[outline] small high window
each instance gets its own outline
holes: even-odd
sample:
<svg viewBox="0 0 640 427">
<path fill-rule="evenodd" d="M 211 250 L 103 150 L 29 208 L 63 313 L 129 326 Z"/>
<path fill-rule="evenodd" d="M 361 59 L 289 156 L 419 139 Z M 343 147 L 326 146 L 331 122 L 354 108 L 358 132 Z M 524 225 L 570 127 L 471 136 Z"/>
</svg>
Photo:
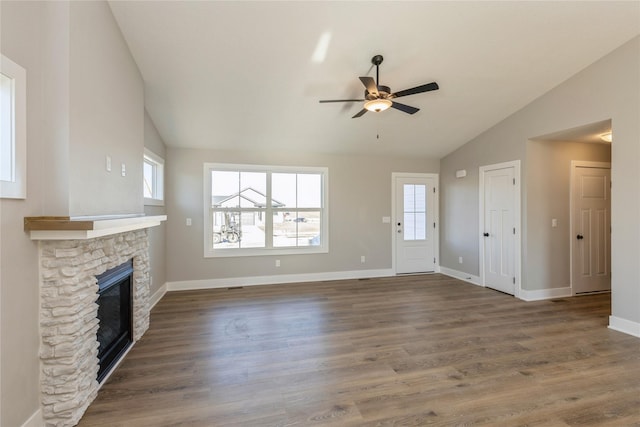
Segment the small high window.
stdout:
<svg viewBox="0 0 640 427">
<path fill-rule="evenodd" d="M 2 54 L 0 70 L 0 198 L 15 198 L 22 199 L 26 198 L 26 70 Z"/>
<path fill-rule="evenodd" d="M 149 150 L 145 148 L 143 160 L 143 192 L 145 205 L 164 205 L 164 159 Z"/>
</svg>

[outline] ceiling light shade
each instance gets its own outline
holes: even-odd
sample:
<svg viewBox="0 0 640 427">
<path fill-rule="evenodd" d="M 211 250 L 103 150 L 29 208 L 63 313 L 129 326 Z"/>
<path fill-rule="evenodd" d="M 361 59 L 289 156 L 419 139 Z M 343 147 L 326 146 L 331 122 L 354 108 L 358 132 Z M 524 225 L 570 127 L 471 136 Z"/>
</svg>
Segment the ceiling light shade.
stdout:
<svg viewBox="0 0 640 427">
<path fill-rule="evenodd" d="M 365 102 L 364 107 L 366 109 L 369 111 L 375 112 L 379 112 L 383 111 L 387 109 L 392 105 L 392 101 L 391 101 L 387 99 L 374 99 L 376 100 L 372 100 Z"/>
<path fill-rule="evenodd" d="M 604 133 L 600 135 L 600 137 L 603 141 L 608 142 L 612 142 L 612 132 L 610 131 L 605 133 Z"/>
</svg>

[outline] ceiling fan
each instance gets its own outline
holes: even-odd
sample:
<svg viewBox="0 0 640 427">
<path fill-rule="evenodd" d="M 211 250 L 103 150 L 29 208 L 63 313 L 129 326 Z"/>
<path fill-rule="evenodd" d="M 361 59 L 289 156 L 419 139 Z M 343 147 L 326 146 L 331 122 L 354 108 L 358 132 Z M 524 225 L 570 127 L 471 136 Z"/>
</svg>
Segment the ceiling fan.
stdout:
<svg viewBox="0 0 640 427">
<path fill-rule="evenodd" d="M 364 108 L 351 118 L 356 118 L 360 117 L 369 111 L 376 112 L 381 112 L 391 107 L 409 114 L 415 114 L 420 109 L 393 101 L 393 99 L 401 97 L 440 89 L 438 84 L 433 82 L 412 88 L 393 93 L 391 92 L 390 87 L 379 84 L 379 66 L 383 61 L 382 55 L 375 55 L 371 60 L 372 64 L 376 66 L 376 80 L 367 76 L 358 78 L 364 85 L 366 89 L 364 93 L 364 99 L 323 100 L 318 101 L 322 103 L 347 102 L 364 102 Z"/>
</svg>

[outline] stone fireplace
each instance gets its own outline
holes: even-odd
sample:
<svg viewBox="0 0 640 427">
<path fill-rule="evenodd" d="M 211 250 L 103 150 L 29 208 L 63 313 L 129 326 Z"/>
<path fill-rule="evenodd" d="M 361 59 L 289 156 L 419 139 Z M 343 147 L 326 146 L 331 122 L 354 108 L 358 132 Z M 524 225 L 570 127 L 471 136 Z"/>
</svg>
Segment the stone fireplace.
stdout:
<svg viewBox="0 0 640 427">
<path fill-rule="evenodd" d="M 124 220 L 94 220 L 90 230 L 70 230 L 68 225 L 61 230 L 52 230 L 53 223 L 43 224 L 33 219 L 25 219 L 25 228 L 30 231 L 32 239 L 39 240 L 40 265 L 41 393 L 42 412 L 46 426 L 73 426 L 77 424 L 91 402 L 95 399 L 100 385 L 97 379 L 99 367 L 98 348 L 98 276 L 132 260 L 131 290 L 132 342 L 137 342 L 149 327 L 150 289 L 148 227 L 160 224 L 167 217 L 136 217 Z M 81 227 L 78 220 L 66 219 L 67 223 L 76 228 Z"/>
</svg>

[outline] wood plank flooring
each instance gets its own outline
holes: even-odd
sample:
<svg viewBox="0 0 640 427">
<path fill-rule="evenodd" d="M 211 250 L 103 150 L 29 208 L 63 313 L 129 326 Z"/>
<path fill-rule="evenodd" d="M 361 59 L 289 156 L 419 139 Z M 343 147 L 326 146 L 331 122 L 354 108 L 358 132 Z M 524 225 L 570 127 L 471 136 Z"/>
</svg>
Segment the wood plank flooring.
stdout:
<svg viewBox="0 0 640 427">
<path fill-rule="evenodd" d="M 78 425 L 142 427 L 177 426 L 533 426 L 640 426 L 640 339 L 607 329 L 611 296 L 604 294 L 526 303 L 501 293 L 436 274 L 430 275 L 167 293 L 152 312 L 151 327 L 109 379 Z"/>
</svg>

